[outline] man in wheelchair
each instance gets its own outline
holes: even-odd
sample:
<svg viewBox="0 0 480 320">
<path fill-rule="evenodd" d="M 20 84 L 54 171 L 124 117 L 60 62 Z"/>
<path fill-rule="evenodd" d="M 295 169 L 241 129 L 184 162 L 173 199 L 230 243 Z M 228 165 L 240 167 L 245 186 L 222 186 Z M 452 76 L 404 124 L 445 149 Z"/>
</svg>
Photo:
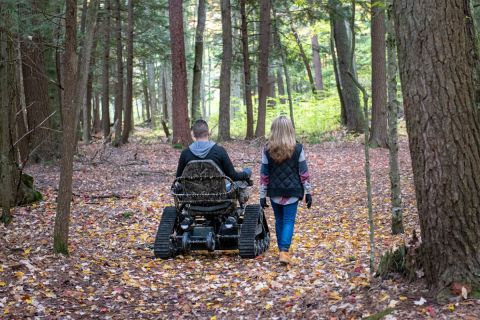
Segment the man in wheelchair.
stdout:
<svg viewBox="0 0 480 320">
<path fill-rule="evenodd" d="M 247 186 L 251 184 L 250 178 L 251 170 L 236 171 L 225 149 L 209 140 L 209 133 L 208 124 L 203 120 L 196 120 L 192 128 L 192 132 L 196 141 L 182 151 L 179 161 L 176 176 L 171 192 L 176 205 L 165 207 L 158 227 L 154 245 L 154 253 L 157 258 L 167 259 L 173 257 L 180 253 L 186 254 L 191 250 L 239 250 L 239 255 L 243 258 L 254 258 L 268 249 L 270 240 L 269 230 L 262 208 L 257 204 L 247 204 L 248 198 Z"/>
</svg>

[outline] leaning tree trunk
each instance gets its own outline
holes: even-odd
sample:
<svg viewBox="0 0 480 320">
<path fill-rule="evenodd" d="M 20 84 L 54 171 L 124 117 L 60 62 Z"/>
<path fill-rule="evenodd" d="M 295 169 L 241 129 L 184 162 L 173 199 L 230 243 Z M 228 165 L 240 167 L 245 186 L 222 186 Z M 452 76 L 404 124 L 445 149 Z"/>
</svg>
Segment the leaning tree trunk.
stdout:
<svg viewBox="0 0 480 320">
<path fill-rule="evenodd" d="M 307 74 L 312 92 L 315 95 L 316 91 L 315 83 L 309 62 L 301 41 L 300 37 L 294 25 L 294 21 L 290 12 L 288 8 L 290 4 L 287 4 L 286 6 L 288 17 L 289 22 L 290 20 L 290 28 L 295 39 L 295 40 L 300 52 L 300 56 L 304 64 Z"/>
<path fill-rule="evenodd" d="M 270 6 L 271 4 L 269 0 L 260 0 L 260 34 L 258 56 L 259 65 L 257 73 L 258 85 L 258 110 L 257 123 L 255 135 L 258 138 L 262 138 L 265 136 L 266 108 L 266 103 L 268 92 L 268 65 L 270 41 Z"/>
<path fill-rule="evenodd" d="M 128 143 L 129 136 L 132 129 L 133 107 L 133 42 L 134 20 L 133 4 L 133 0 L 128 0 L 128 14 L 127 37 L 127 60 L 126 97 L 124 127 L 122 139 L 122 143 Z"/>
<path fill-rule="evenodd" d="M 232 33 L 231 10 L 230 0 L 221 0 L 222 30 L 222 45 L 223 43 L 222 61 L 220 77 L 220 99 L 219 122 L 218 139 L 224 141 L 230 139 L 230 105 L 231 83 L 231 70 L 233 53 L 232 42 Z"/>
<path fill-rule="evenodd" d="M 191 120 L 192 122 L 202 117 L 201 106 L 200 107 L 201 95 L 202 74 L 203 62 L 203 36 L 205 27 L 206 17 L 206 5 L 205 0 L 199 0 L 198 6 L 198 10 L 197 25 L 195 39 L 195 58 L 193 70 L 192 91 L 192 97 Z"/>
<path fill-rule="evenodd" d="M 115 137 L 112 143 L 115 146 L 119 146 L 121 139 L 122 130 L 123 96 L 124 92 L 123 91 L 124 74 L 123 57 L 122 31 L 121 8 L 121 0 L 114 0 L 116 5 L 115 6 L 115 18 L 116 26 L 115 24 L 116 46 L 116 81 L 115 98 L 115 102 L 114 123 L 117 123 L 115 127 Z"/>
<path fill-rule="evenodd" d="M 150 98 L 148 86 L 147 72 L 146 65 L 145 61 L 142 60 L 142 86 L 144 97 L 144 102 L 143 109 L 145 113 L 146 117 L 146 121 L 151 121 L 150 108 L 151 110 L 150 103 Z"/>
<path fill-rule="evenodd" d="M 146 68 L 147 68 L 148 86 L 148 94 L 150 101 L 150 105 L 151 123 L 152 129 L 156 129 L 158 127 L 159 117 L 160 112 L 158 107 L 159 99 L 157 99 L 157 92 L 155 84 L 156 83 L 155 78 L 155 66 L 152 62 L 148 62 Z"/>
<path fill-rule="evenodd" d="M 319 44 L 317 35 L 314 35 L 311 40 L 312 46 L 312 57 L 314 66 L 315 80 L 315 86 L 317 90 L 322 90 L 324 89 L 322 72 L 322 68 L 320 59 L 319 48 Z"/>
<path fill-rule="evenodd" d="M 249 52 L 248 43 L 248 23 L 246 9 L 246 0 L 239 0 L 241 19 L 241 28 L 242 50 L 243 61 L 244 81 L 244 91 L 246 107 L 247 117 L 246 139 L 253 139 L 254 135 L 253 103 L 252 99 L 251 84 L 250 56 Z"/>
<path fill-rule="evenodd" d="M 371 0 L 371 19 L 372 23 L 371 30 L 371 45 L 372 57 L 371 61 L 372 69 L 372 111 L 370 145 L 376 147 L 386 148 L 388 139 L 387 130 L 387 86 L 386 69 L 385 16 L 385 11 L 383 7 L 383 3 L 380 3 L 376 0 Z"/>
<path fill-rule="evenodd" d="M 333 22 L 333 32 L 337 56 L 337 60 L 339 73 L 339 77 L 341 81 L 341 93 L 345 107 L 345 112 L 347 123 L 347 130 L 355 132 L 364 132 L 364 117 L 361 111 L 359 93 L 350 74 L 355 75 L 352 56 L 352 42 L 349 37 L 347 26 L 349 24 L 345 17 L 340 16 L 336 13 L 332 13 L 331 18 Z M 341 8 L 337 0 L 330 0 L 331 5 L 338 10 Z"/>
<path fill-rule="evenodd" d="M 439 293 L 438 298 L 442 298 L 445 288 L 455 282 L 480 289 L 480 130 L 479 111 L 475 105 L 475 70 L 476 64 L 475 33 L 468 1 L 445 0 L 441 6 L 434 0 L 394 0 L 394 11 L 400 73 L 414 177 L 422 240 L 421 256 L 427 282 Z"/>
<path fill-rule="evenodd" d="M 391 188 L 392 222 L 392 234 L 399 234 L 404 232 L 403 221 L 401 191 L 398 152 L 398 145 L 397 124 L 398 112 L 400 104 L 397 97 L 397 76 L 398 68 L 393 18 L 391 15 L 391 2 L 387 6 L 388 13 L 387 28 L 387 58 L 388 66 L 387 70 L 388 96 L 388 135 L 389 157 L 389 172 Z"/>
<path fill-rule="evenodd" d="M 183 18 L 182 0 L 169 0 L 169 27 L 171 40 L 172 78 L 172 93 L 173 125 L 173 132 L 172 143 L 187 146 L 191 141 L 191 137 L 189 128 L 187 92 L 187 78 L 185 52 Z"/>
<path fill-rule="evenodd" d="M 109 76 L 110 72 L 109 68 L 110 60 L 110 0 L 105 0 L 105 13 L 103 22 L 104 34 L 103 66 L 102 85 L 102 123 L 103 135 L 105 139 L 110 136 L 110 132 L 109 97 Z"/>
<path fill-rule="evenodd" d="M 88 9 L 86 34 L 79 58 L 78 69 L 77 71 L 76 36 L 76 0 L 66 0 L 66 19 L 65 46 L 65 86 L 64 84 L 65 95 L 62 116 L 63 131 L 62 154 L 60 173 L 59 191 L 57 203 L 57 211 L 54 230 L 54 251 L 58 253 L 68 254 L 68 237 L 72 192 L 73 157 L 76 149 L 76 130 L 82 101 L 85 95 L 88 78 L 88 70 L 90 63 L 94 32 L 96 25 L 99 4 L 99 0 L 90 0 Z"/>
</svg>

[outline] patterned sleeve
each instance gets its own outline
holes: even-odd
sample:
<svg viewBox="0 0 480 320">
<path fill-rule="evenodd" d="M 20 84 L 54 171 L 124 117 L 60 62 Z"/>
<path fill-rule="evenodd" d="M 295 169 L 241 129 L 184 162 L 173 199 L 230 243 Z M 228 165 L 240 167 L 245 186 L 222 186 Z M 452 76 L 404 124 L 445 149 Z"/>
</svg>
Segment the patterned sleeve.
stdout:
<svg viewBox="0 0 480 320">
<path fill-rule="evenodd" d="M 266 198 L 269 181 L 269 176 L 268 159 L 266 155 L 266 149 L 263 149 L 262 154 L 261 166 L 260 173 L 260 188 L 259 186 L 260 194 L 260 198 Z"/>
<path fill-rule="evenodd" d="M 300 178 L 304 188 L 306 194 L 310 194 L 311 190 L 310 177 L 306 160 L 305 155 L 303 147 L 299 158 L 299 172 Z"/>
</svg>

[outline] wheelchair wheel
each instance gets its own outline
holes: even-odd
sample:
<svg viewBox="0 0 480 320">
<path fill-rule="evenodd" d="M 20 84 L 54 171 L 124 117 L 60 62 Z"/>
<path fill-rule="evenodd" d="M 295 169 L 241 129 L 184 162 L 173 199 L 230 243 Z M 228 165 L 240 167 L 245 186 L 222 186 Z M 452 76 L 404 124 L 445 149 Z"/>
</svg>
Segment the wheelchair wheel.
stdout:
<svg viewBox="0 0 480 320">
<path fill-rule="evenodd" d="M 167 259 L 175 256 L 177 251 L 175 242 L 173 240 L 172 235 L 174 232 L 175 227 L 177 218 L 177 212 L 175 207 L 166 207 L 163 212 L 160 223 L 158 227 L 154 245 L 154 254 L 156 258 Z"/>
<path fill-rule="evenodd" d="M 258 205 L 248 205 L 245 209 L 244 218 L 240 233 L 239 244 L 239 253 L 242 258 L 254 258 L 264 252 L 268 249 L 270 236 L 266 219 L 265 220 L 263 209 Z"/>
</svg>

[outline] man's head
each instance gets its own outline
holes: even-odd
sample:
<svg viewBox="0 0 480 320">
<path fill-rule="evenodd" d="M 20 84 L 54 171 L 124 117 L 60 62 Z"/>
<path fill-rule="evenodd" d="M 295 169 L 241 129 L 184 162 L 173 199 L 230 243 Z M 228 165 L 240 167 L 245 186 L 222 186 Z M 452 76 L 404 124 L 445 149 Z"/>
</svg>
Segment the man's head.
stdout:
<svg viewBox="0 0 480 320">
<path fill-rule="evenodd" d="M 192 127 L 192 131 L 193 135 L 196 140 L 201 139 L 208 139 L 209 133 L 209 129 L 208 125 L 206 121 L 201 119 L 195 121 Z"/>
</svg>

